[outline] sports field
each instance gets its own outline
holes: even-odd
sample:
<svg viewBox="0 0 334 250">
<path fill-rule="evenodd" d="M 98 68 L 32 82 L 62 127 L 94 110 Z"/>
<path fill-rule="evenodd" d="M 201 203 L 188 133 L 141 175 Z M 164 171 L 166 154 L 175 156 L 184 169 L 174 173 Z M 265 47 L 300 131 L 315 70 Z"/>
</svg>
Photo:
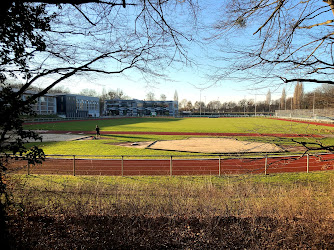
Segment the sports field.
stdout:
<svg viewBox="0 0 334 250">
<path fill-rule="evenodd" d="M 46 154 L 83 155 L 171 155 L 170 151 L 162 150 L 157 151 L 145 148 L 135 147 L 125 147 L 120 145 L 123 143 L 164 141 L 179 140 L 196 137 L 206 137 L 233 138 L 239 141 L 259 142 L 275 144 L 284 148 L 294 148 L 294 152 L 298 151 L 302 152 L 306 149 L 301 147 L 301 142 L 305 142 L 313 147 L 319 147 L 313 143 L 327 145 L 334 145 L 334 139 L 330 136 L 334 131 L 334 127 L 329 127 L 325 126 L 264 118 L 150 118 L 117 118 L 115 119 L 108 119 L 81 121 L 61 122 L 30 124 L 25 125 L 25 129 L 39 130 L 45 133 L 69 133 L 94 136 L 95 130 L 95 126 L 99 125 L 102 135 L 99 140 L 86 140 L 36 143 L 44 150 Z M 196 153 L 173 152 L 174 155 L 194 154 Z"/>
<path fill-rule="evenodd" d="M 121 118 L 117 119 L 112 119 L 81 121 L 59 122 L 25 125 L 26 129 L 50 130 L 63 131 L 94 131 L 96 125 L 99 125 L 101 131 L 130 131 L 159 132 L 185 132 L 208 133 L 278 133 L 293 134 L 297 133 L 302 134 L 327 134 L 334 131 L 334 127 L 326 127 L 309 124 L 265 118 Z"/>
</svg>

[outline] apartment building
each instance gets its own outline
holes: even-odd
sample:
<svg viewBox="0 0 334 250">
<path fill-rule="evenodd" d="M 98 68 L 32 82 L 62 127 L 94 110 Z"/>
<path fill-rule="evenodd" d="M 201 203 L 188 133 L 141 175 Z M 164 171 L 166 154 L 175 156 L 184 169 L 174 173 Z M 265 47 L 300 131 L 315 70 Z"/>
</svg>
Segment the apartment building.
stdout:
<svg viewBox="0 0 334 250">
<path fill-rule="evenodd" d="M 131 100 L 105 100 L 104 105 L 104 115 L 111 116 L 152 116 L 174 116 L 178 114 L 178 101 L 146 101 L 133 99 Z"/>
<path fill-rule="evenodd" d="M 81 117 L 100 117 L 99 104 L 99 98 L 95 97 L 77 95 L 73 94 L 58 94 L 57 97 L 57 114 L 68 118 L 72 117 L 72 118 L 76 117 L 80 118 Z"/>
</svg>

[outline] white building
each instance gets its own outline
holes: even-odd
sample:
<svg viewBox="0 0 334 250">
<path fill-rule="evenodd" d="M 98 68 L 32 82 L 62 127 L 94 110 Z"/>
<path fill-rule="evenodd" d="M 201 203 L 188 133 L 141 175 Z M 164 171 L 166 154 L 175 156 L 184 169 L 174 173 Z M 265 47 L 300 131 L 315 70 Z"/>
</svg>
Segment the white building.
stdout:
<svg viewBox="0 0 334 250">
<path fill-rule="evenodd" d="M 35 103 L 32 106 L 33 110 L 39 115 L 52 115 L 57 114 L 57 107 L 56 96 L 52 94 L 46 94 L 42 96 L 37 98 Z M 32 91 L 25 91 L 23 95 L 22 94 L 22 99 L 25 100 L 30 96 L 34 95 L 36 93 Z"/>
</svg>

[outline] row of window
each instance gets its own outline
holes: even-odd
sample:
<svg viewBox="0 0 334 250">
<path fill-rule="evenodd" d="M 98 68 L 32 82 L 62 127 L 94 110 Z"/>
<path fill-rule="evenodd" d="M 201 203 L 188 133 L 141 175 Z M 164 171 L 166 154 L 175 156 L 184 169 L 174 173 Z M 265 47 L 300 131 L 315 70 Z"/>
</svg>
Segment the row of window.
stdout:
<svg viewBox="0 0 334 250">
<path fill-rule="evenodd" d="M 131 107 L 136 108 L 147 108 L 151 107 L 156 108 L 172 108 L 173 106 L 173 103 L 160 102 L 136 102 L 118 101 L 106 101 L 105 104 L 107 108 L 113 107 L 118 108 L 127 108 Z M 177 104 L 173 107 L 177 108 Z"/>
<path fill-rule="evenodd" d="M 68 117 L 85 117 L 89 115 L 99 117 L 99 100 L 93 100 L 81 99 L 75 96 L 57 96 L 59 97 L 51 96 L 43 96 L 38 98 L 36 102 L 32 107 L 34 111 L 38 114 L 55 114 L 58 112 L 63 113 L 65 112 Z M 28 100 L 26 99 L 33 94 L 24 94 L 22 97 L 23 100 Z M 93 113 L 88 115 L 88 111 Z M 56 106 L 59 101 L 59 107 Z M 66 104 L 66 110 L 64 109 Z"/>
<path fill-rule="evenodd" d="M 98 101 L 89 100 L 77 99 L 76 102 L 76 109 L 81 110 L 99 110 L 99 105 Z"/>
</svg>

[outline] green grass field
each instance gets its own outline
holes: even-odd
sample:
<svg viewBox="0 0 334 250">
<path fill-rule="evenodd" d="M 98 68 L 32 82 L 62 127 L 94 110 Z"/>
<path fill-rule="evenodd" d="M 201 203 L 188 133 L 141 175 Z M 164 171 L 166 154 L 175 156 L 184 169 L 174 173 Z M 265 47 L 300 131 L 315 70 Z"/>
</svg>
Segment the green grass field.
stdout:
<svg viewBox="0 0 334 250">
<path fill-rule="evenodd" d="M 189 137 L 183 136 L 166 136 L 144 135 L 107 135 L 102 137 L 102 139 L 96 140 L 69 141 L 59 142 L 30 143 L 26 146 L 37 145 L 43 149 L 45 153 L 49 155 L 53 154 L 64 155 L 76 155 L 107 156 L 120 155 L 127 156 L 131 155 L 150 156 L 158 156 L 165 155 L 167 156 L 172 154 L 181 156 L 184 155 L 200 155 L 194 153 L 174 152 L 159 150 L 153 150 L 137 148 L 133 148 L 114 145 L 115 143 L 128 142 L 150 141 L 161 140 L 171 140 L 184 139 Z"/>
<path fill-rule="evenodd" d="M 194 186 L 199 185 L 207 185 L 208 183 L 216 187 L 224 187 L 233 184 L 238 185 L 244 183 L 251 183 L 277 185 L 280 186 L 285 185 L 289 185 L 289 186 L 298 184 L 307 185 L 311 183 L 332 183 L 334 180 L 334 171 L 320 171 L 322 172 L 302 173 L 283 173 L 267 175 L 236 175 L 214 176 L 175 176 L 171 178 L 168 176 L 129 176 L 125 177 L 113 176 L 80 176 L 58 175 L 12 175 L 11 178 L 15 179 L 19 179 L 23 181 L 28 189 L 43 189 L 47 186 L 58 191 L 63 189 L 64 186 L 73 188 L 79 185 L 96 185 L 96 183 L 107 186 L 130 185 L 155 185 L 160 186 L 169 185 L 173 185 L 177 186 L 182 184 Z"/>
<path fill-rule="evenodd" d="M 223 118 L 219 119 L 207 118 L 187 118 L 183 119 L 175 118 L 122 118 L 115 119 L 88 121 L 78 121 L 58 123 L 49 123 L 30 125 L 26 125 L 24 129 L 32 129 L 66 131 L 94 131 L 96 124 L 100 125 L 101 131 L 126 131 L 169 132 L 187 132 L 230 133 L 254 133 L 317 134 L 326 134 L 333 133 L 334 128 L 300 123 L 263 118 Z M 189 155 L 189 153 L 173 152 L 167 151 L 133 148 L 128 148 L 115 145 L 120 142 L 129 142 L 148 141 L 185 139 L 192 136 L 150 135 L 103 135 L 100 140 L 77 141 L 30 143 L 26 146 L 37 145 L 44 149 L 46 154 L 58 154 L 67 155 L 71 154 L 80 155 L 163 155 Z M 280 145 L 293 145 L 298 146 L 298 143 L 293 142 L 291 138 L 263 137 L 238 137 L 239 140 L 244 140 L 260 142 L 273 143 Z M 295 141 L 313 143 L 320 142 L 326 145 L 334 145 L 334 138 L 299 138 Z"/>
<path fill-rule="evenodd" d="M 56 123 L 49 123 L 29 125 L 24 126 L 25 129 L 44 130 L 71 131 L 95 131 L 95 127 L 97 123 L 102 131 L 137 131 L 160 132 L 180 132 L 225 133 L 285 133 L 289 134 L 293 133 L 310 134 L 326 134 L 334 131 L 334 128 L 299 123 L 287 121 L 282 121 L 265 118 L 122 118 L 118 119 L 97 120 L 85 121 L 79 121 Z"/>
</svg>

